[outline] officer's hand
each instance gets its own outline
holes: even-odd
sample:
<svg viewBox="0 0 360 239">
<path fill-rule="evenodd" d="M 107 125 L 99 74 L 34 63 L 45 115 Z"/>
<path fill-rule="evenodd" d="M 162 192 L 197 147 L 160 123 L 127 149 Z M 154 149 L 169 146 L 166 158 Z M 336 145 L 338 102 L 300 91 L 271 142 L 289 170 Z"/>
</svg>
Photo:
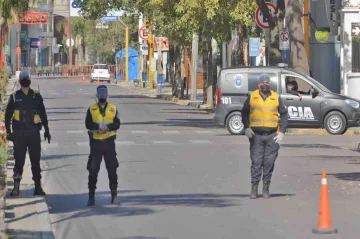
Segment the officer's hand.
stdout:
<svg viewBox="0 0 360 239">
<path fill-rule="evenodd" d="M 51 140 L 51 136 L 49 132 L 50 131 L 45 131 L 44 136 L 45 140 L 48 140 L 49 145 Z"/>
<path fill-rule="evenodd" d="M 276 134 L 278 135 L 273 138 L 275 141 L 275 143 L 280 143 L 282 140 L 284 136 L 285 135 L 281 132 L 279 132 Z"/>
<path fill-rule="evenodd" d="M 9 141 L 13 141 L 13 134 L 12 133 L 8 133 L 6 137 L 7 140 Z"/>
<path fill-rule="evenodd" d="M 245 134 L 250 140 L 253 136 L 254 135 L 256 134 L 249 128 L 246 128 L 248 129 L 245 129 Z"/>
</svg>

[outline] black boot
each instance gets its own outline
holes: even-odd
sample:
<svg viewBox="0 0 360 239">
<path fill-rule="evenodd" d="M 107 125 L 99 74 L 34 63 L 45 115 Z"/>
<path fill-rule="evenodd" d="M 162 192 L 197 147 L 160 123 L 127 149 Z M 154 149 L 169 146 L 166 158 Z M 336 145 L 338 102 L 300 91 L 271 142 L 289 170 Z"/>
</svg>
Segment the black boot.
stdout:
<svg viewBox="0 0 360 239">
<path fill-rule="evenodd" d="M 91 191 L 90 190 L 89 195 L 87 206 L 94 206 L 95 204 L 95 191 Z"/>
<path fill-rule="evenodd" d="M 20 180 L 14 180 L 14 185 L 13 189 L 10 194 L 11 197 L 15 197 L 19 196 L 19 190 L 20 184 Z"/>
<path fill-rule="evenodd" d="M 111 189 L 111 204 L 118 204 L 116 205 L 120 204 L 120 201 L 117 195 L 117 190 L 115 189 Z"/>
<path fill-rule="evenodd" d="M 41 184 L 41 180 L 34 180 L 35 184 L 35 186 L 34 195 L 41 196 L 45 196 L 46 194 L 43 190 Z"/>
<path fill-rule="evenodd" d="M 270 182 L 263 182 L 263 192 L 262 194 L 263 198 L 269 198 L 270 196 L 269 190 Z"/>
<path fill-rule="evenodd" d="M 258 188 L 259 182 L 252 182 L 252 187 L 250 197 L 252 199 L 256 199 L 258 196 Z"/>
</svg>

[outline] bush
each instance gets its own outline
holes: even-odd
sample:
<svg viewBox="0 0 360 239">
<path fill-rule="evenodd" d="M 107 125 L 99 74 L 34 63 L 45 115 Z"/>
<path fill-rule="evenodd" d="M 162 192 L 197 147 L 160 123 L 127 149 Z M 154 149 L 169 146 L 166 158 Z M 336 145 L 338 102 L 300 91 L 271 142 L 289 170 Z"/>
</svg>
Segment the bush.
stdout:
<svg viewBox="0 0 360 239">
<path fill-rule="evenodd" d="M 0 102 L 2 103 L 3 99 L 4 100 L 6 93 L 6 89 L 8 82 L 8 74 L 6 69 L 2 69 L 4 70 L 0 70 Z"/>
</svg>

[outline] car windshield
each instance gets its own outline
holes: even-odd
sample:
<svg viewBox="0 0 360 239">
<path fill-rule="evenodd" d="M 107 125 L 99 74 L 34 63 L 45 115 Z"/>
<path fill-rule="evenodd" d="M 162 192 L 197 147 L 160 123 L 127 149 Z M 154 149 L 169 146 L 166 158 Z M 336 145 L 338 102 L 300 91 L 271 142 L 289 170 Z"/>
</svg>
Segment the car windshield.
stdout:
<svg viewBox="0 0 360 239">
<path fill-rule="evenodd" d="M 94 65 L 94 68 L 92 69 L 108 69 L 108 66 L 106 65 Z"/>
<path fill-rule="evenodd" d="M 328 93 L 332 93 L 331 91 L 324 86 L 322 84 L 311 77 L 310 76 L 306 76 L 307 78 L 308 79 L 314 84 L 322 90 Z"/>
</svg>

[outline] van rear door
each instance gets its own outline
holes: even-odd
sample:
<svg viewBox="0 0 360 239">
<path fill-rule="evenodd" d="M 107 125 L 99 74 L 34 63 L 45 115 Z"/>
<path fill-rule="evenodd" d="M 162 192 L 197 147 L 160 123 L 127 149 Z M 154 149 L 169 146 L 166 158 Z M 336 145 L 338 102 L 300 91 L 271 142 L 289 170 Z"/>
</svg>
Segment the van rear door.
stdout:
<svg viewBox="0 0 360 239">
<path fill-rule="evenodd" d="M 321 116 L 321 103 L 323 98 L 320 94 L 313 99 L 311 91 L 314 86 L 310 81 L 299 75 L 290 73 L 282 73 L 281 76 L 282 92 L 281 96 L 284 103 L 288 110 L 289 120 L 289 127 L 293 127 L 310 128 L 318 127 L 322 121 L 320 118 Z M 296 95 L 289 94 L 287 89 L 289 83 L 294 81 L 298 84 L 298 88 L 297 92 L 301 94 L 302 100 Z"/>
</svg>

